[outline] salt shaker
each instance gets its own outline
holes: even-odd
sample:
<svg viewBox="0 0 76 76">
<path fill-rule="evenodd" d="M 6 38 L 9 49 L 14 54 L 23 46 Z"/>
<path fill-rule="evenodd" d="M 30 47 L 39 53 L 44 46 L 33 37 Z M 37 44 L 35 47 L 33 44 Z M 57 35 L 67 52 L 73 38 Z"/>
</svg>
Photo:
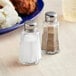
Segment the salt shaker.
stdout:
<svg viewBox="0 0 76 76">
<path fill-rule="evenodd" d="M 20 62 L 23 64 L 28 65 L 35 64 L 39 63 L 39 62 L 41 58 L 41 47 L 39 35 L 39 32 L 35 25 L 37 24 L 31 21 L 27 21 L 25 24 L 24 31 L 22 32 L 21 41 L 20 52 L 20 56 L 19 54 L 20 58 Z"/>
<path fill-rule="evenodd" d="M 43 49 L 45 53 L 48 54 L 53 55 L 59 52 L 59 45 L 58 32 L 59 22 L 57 20 L 57 14 L 54 12 L 46 12 L 45 15 L 45 19 L 43 32 L 42 39 L 42 51 Z"/>
</svg>

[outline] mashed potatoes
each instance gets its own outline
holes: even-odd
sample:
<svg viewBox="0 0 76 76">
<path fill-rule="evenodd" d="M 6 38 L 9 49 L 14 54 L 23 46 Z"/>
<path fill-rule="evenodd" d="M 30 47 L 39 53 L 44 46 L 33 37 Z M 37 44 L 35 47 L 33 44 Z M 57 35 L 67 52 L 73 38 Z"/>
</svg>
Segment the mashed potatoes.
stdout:
<svg viewBox="0 0 76 76">
<path fill-rule="evenodd" d="M 15 25 L 15 24 L 20 22 L 21 20 L 21 19 L 18 15 L 18 14 L 15 10 L 15 9 L 9 0 L 0 0 L 0 6 L 4 7 L 0 9 L 0 27 L 3 28 L 11 27 L 11 26 Z"/>
</svg>

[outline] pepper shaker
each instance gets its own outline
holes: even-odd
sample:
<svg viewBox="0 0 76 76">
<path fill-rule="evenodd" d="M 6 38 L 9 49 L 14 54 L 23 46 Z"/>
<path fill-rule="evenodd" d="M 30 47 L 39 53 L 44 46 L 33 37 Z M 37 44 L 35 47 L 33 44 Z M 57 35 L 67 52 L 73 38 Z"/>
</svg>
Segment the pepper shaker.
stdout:
<svg viewBox="0 0 76 76">
<path fill-rule="evenodd" d="M 48 54 L 53 55 L 59 52 L 59 45 L 58 32 L 59 22 L 57 20 L 57 14 L 54 12 L 46 12 L 45 15 L 45 19 L 43 32 L 42 39 L 42 51 L 43 49 L 45 53 Z"/>
</svg>

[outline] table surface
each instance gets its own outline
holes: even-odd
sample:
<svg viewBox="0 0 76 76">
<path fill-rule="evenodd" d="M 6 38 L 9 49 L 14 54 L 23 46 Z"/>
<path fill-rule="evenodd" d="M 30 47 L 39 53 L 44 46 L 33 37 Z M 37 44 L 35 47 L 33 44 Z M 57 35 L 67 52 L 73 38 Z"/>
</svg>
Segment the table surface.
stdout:
<svg viewBox="0 0 76 76">
<path fill-rule="evenodd" d="M 62 15 L 61 6 L 61 0 L 44 0 L 45 4 L 45 6 L 42 12 L 35 20 L 36 21 L 39 23 L 41 23 L 44 19 L 44 14 L 47 10 L 48 11 L 52 10 L 57 12 L 59 16 L 60 25 L 59 28 L 59 36 L 60 48 L 60 52 L 58 54 L 50 56 L 46 55 L 43 56 L 39 64 L 38 65 L 28 66 L 24 66 L 20 64 L 19 65 L 18 56 L 20 44 L 20 40 L 21 32 L 23 28 L 23 27 L 16 30 L 7 34 L 0 36 L 0 63 L 1 61 L 0 66 L 0 75 L 2 70 L 5 75 L 6 76 L 6 74 L 8 74 L 7 76 L 76 76 L 76 58 L 75 60 L 76 56 L 76 23 L 72 23 L 70 22 L 64 21 L 61 15 Z M 2 66 L 5 69 L 1 69 Z M 39 28 L 41 27 L 40 25 Z"/>
</svg>

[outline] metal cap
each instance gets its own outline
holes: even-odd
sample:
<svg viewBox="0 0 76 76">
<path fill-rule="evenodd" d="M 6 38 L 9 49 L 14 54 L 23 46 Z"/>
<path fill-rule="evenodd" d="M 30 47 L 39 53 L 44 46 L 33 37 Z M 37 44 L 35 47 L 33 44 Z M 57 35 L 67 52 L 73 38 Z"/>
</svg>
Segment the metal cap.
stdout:
<svg viewBox="0 0 76 76">
<path fill-rule="evenodd" d="M 48 22 L 53 22 L 57 21 L 57 13 L 55 12 L 46 12 L 45 15 L 45 21 Z"/>
<path fill-rule="evenodd" d="M 34 22 L 30 21 L 26 21 L 24 26 L 24 30 L 29 32 L 33 32 L 35 28 L 36 25 L 38 25 Z"/>
</svg>

